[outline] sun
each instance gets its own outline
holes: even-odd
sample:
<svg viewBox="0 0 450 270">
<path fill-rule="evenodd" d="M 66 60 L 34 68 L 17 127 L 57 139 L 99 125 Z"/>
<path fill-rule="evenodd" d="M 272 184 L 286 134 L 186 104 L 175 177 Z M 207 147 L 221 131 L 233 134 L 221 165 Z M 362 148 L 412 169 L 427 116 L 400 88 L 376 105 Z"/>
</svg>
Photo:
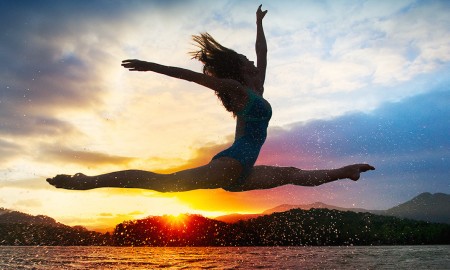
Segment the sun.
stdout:
<svg viewBox="0 0 450 270">
<path fill-rule="evenodd" d="M 188 218 L 189 217 L 185 214 L 180 214 L 176 215 L 169 215 L 165 216 L 165 217 L 167 224 L 168 225 L 173 228 L 177 228 L 186 227 Z"/>
</svg>

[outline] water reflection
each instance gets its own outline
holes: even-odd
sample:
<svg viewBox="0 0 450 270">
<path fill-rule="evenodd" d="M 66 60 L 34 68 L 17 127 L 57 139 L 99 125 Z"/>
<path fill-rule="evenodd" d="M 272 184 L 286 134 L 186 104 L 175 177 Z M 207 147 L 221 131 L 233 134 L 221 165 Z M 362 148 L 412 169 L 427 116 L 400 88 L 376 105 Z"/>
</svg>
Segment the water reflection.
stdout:
<svg viewBox="0 0 450 270">
<path fill-rule="evenodd" d="M 357 269 L 377 269 L 381 268 L 416 269 L 444 269 L 450 265 L 450 246 L 380 246 L 378 247 L 226 247 L 152 248 L 114 247 L 0 247 L 0 269 L 155 269 L 159 268 L 180 269 L 253 269 L 257 268 L 272 269 L 330 269 L 334 268 Z"/>
</svg>

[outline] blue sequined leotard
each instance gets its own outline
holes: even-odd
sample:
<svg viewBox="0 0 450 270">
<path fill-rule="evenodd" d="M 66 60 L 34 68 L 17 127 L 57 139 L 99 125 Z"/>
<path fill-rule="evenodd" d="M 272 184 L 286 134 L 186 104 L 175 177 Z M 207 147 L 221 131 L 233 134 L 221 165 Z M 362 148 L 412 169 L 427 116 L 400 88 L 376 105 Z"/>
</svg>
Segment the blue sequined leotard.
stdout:
<svg viewBox="0 0 450 270">
<path fill-rule="evenodd" d="M 264 98 L 256 94 L 251 89 L 247 89 L 248 99 L 246 106 L 241 112 L 237 113 L 237 118 L 236 135 L 234 143 L 227 149 L 219 153 L 213 157 L 213 160 L 222 157 L 229 157 L 238 160 L 244 168 L 237 183 L 231 186 L 223 188 L 226 190 L 232 190 L 242 184 L 243 182 L 249 174 L 257 159 L 261 148 L 266 140 L 268 124 L 272 114 L 271 106 Z"/>
</svg>

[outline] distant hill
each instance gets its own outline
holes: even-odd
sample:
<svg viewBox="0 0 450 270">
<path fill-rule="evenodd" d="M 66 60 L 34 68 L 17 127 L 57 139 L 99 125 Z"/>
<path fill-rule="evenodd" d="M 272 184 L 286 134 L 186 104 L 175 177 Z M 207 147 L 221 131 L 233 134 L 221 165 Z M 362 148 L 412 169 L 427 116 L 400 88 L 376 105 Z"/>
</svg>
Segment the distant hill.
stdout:
<svg viewBox="0 0 450 270">
<path fill-rule="evenodd" d="M 432 193 L 422 193 L 411 200 L 387 210 L 370 210 L 359 208 L 345 208 L 326 204 L 319 202 L 303 205 L 295 205 L 285 204 L 266 210 L 259 214 L 232 214 L 213 218 L 217 220 L 229 223 L 234 223 L 240 221 L 244 221 L 256 218 L 260 216 L 269 215 L 274 213 L 285 212 L 294 209 L 310 210 L 311 209 L 326 209 L 342 211 L 349 211 L 359 213 L 370 213 L 380 215 L 392 216 L 397 217 L 423 221 L 443 223 L 450 224 L 450 195 L 442 193 L 430 194 Z"/>
<path fill-rule="evenodd" d="M 284 204 L 267 210 L 262 213 L 265 214 L 271 214 L 277 212 L 284 212 L 293 209 L 300 209 L 304 210 L 317 209 L 326 209 L 343 211 L 362 212 L 369 212 L 368 210 L 359 208 L 346 208 L 329 205 L 319 202 L 315 202 L 315 203 L 303 205 L 294 205 Z"/>
<path fill-rule="evenodd" d="M 450 224 L 450 195 L 442 193 L 430 194 L 432 193 L 423 193 L 409 201 L 387 210 L 382 214 L 398 217 L 431 222 L 436 222 Z"/>
<path fill-rule="evenodd" d="M 239 221 L 244 221 L 259 217 L 265 215 L 263 214 L 231 214 L 227 215 L 224 215 L 213 218 L 213 219 L 224 222 L 229 223 L 235 223 Z"/>
<path fill-rule="evenodd" d="M 364 212 L 369 212 L 369 210 L 362 209 L 356 208 L 345 208 L 329 205 L 319 202 L 315 202 L 315 203 L 303 205 L 299 205 L 283 204 L 270 209 L 266 210 L 259 214 L 232 214 L 215 217 L 214 219 L 228 223 L 234 223 L 240 221 L 244 221 L 259 217 L 261 216 L 268 215 L 275 213 L 284 212 L 294 209 L 310 210 L 311 209 L 326 209 L 343 211 Z"/>
<path fill-rule="evenodd" d="M 20 212 L 6 209 L 4 208 L 0 208 L 0 224 L 7 224 L 19 223 L 24 224 L 22 223 L 33 224 L 38 224 L 54 226 L 60 226 L 64 224 L 62 224 L 57 222 L 52 218 L 47 216 L 41 215 L 39 215 L 35 216 Z"/>
<path fill-rule="evenodd" d="M 35 216 L 16 211 L 9 210 L 4 208 L 0 208 L 0 245 L 59 245 L 106 245 L 111 244 L 111 238 L 109 234 L 103 234 L 96 232 L 89 231 L 85 228 L 81 226 L 71 227 L 55 221 L 53 218 L 42 215 Z"/>
<path fill-rule="evenodd" d="M 283 204 L 270 209 L 266 210 L 259 214 L 232 214 L 215 217 L 214 219 L 225 222 L 230 223 L 234 223 L 240 221 L 244 221 L 271 214 L 285 212 L 294 209 L 308 210 L 313 209 L 325 209 L 343 211 L 349 211 L 358 213 L 362 213 L 367 212 L 375 214 L 381 214 L 385 211 L 381 210 L 368 210 L 360 208 L 346 208 L 325 204 L 321 202 L 316 202 L 311 204 L 299 205 Z"/>
</svg>

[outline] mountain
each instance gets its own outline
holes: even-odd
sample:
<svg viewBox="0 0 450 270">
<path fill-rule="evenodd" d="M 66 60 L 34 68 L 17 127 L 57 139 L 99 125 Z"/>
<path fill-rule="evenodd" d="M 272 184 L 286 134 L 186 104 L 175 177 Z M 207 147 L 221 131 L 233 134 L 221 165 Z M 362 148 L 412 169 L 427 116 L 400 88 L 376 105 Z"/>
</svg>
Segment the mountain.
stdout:
<svg viewBox="0 0 450 270">
<path fill-rule="evenodd" d="M 214 219 L 228 223 L 234 223 L 240 221 L 244 221 L 256 218 L 261 216 L 270 215 L 274 213 L 279 213 L 288 211 L 294 209 L 308 210 L 313 209 L 325 209 L 343 211 L 349 211 L 358 213 L 362 213 L 367 212 L 375 214 L 382 214 L 384 210 L 368 210 L 360 208 L 346 208 L 329 205 L 325 204 L 321 202 L 316 202 L 311 204 L 299 205 L 283 204 L 270 209 L 266 210 L 259 214 L 232 214 L 215 217 Z"/>
<path fill-rule="evenodd" d="M 244 221 L 256 218 L 260 216 L 269 215 L 274 213 L 285 212 L 294 209 L 310 210 L 311 209 L 326 209 L 342 211 L 349 211 L 359 213 L 366 213 L 364 212 L 380 215 L 391 216 L 416 220 L 450 224 L 450 195 L 442 193 L 430 194 L 432 193 L 423 193 L 412 199 L 411 200 L 387 210 L 370 210 L 359 208 L 345 208 L 326 204 L 319 202 L 303 205 L 297 205 L 283 204 L 267 210 L 259 214 L 232 214 L 213 218 L 217 220 L 229 223 L 234 223 L 240 221 Z"/>
<path fill-rule="evenodd" d="M 213 219 L 220 221 L 228 223 L 235 223 L 239 221 L 244 221 L 259 217 L 265 215 L 263 214 L 231 214 L 227 215 L 224 215 L 216 217 Z"/>
<path fill-rule="evenodd" d="M 343 211 L 362 212 L 369 212 L 369 210 L 358 208 L 346 208 L 329 205 L 319 202 L 315 202 L 315 203 L 303 205 L 294 205 L 284 204 L 267 210 L 262 213 L 263 214 L 268 215 L 266 214 L 271 214 L 277 212 L 284 212 L 293 209 L 300 209 L 304 210 L 317 209 L 326 209 Z"/>
<path fill-rule="evenodd" d="M 35 216 L 16 211 L 9 210 L 4 208 L 0 208 L 0 245 L 46 245 L 50 246 L 55 245 L 106 245 L 111 244 L 111 238 L 109 234 L 103 234 L 96 232 L 89 231 L 85 228 L 81 226 L 71 227 L 55 221 L 53 218 L 42 215 Z"/>
<path fill-rule="evenodd" d="M 399 205 L 384 211 L 385 215 L 424 221 L 442 223 L 450 224 L 450 195 L 442 193 L 430 194 L 432 193 L 422 193 L 416 197 L 411 200 Z"/>
<path fill-rule="evenodd" d="M 310 210 L 311 209 L 326 209 L 343 211 L 362 212 L 372 212 L 364 209 L 356 208 L 345 208 L 329 205 L 319 202 L 315 202 L 315 203 L 303 205 L 299 205 L 283 204 L 270 209 L 266 210 L 261 213 L 257 214 L 232 214 L 215 217 L 214 219 L 217 220 L 228 223 L 234 223 L 240 221 L 244 221 L 259 217 L 261 216 L 268 215 L 275 213 L 284 212 L 294 209 Z"/>
<path fill-rule="evenodd" d="M 17 223 L 24 224 L 22 223 L 33 224 L 39 224 L 53 226 L 60 226 L 63 225 L 57 222 L 52 218 L 47 216 L 41 215 L 39 215 L 35 216 L 16 211 L 10 210 L 4 208 L 0 208 L 0 224 L 10 224 Z"/>
</svg>

